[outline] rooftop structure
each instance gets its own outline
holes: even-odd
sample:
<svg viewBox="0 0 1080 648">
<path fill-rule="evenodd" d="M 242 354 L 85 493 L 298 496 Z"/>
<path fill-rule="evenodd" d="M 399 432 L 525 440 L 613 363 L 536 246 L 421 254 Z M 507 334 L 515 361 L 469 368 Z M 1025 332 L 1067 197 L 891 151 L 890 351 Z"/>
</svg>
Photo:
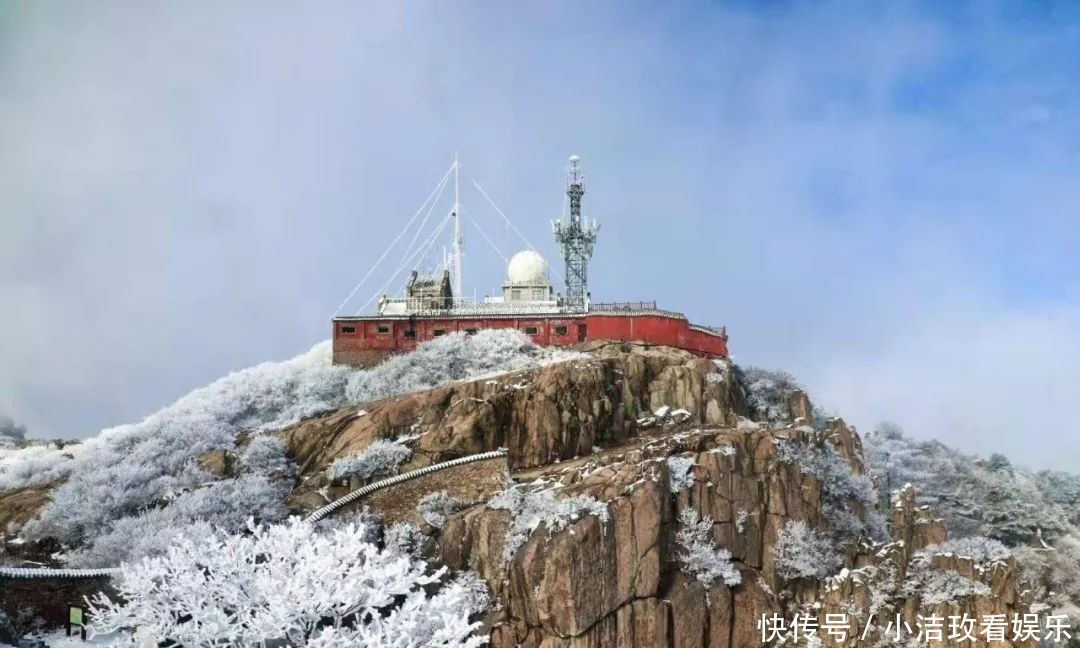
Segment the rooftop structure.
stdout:
<svg viewBox="0 0 1080 648">
<path fill-rule="evenodd" d="M 424 341 L 455 332 L 474 333 L 482 329 L 515 327 L 542 345 L 574 345 L 597 339 L 632 341 L 679 347 L 705 357 L 727 357 L 726 330 L 692 325 L 681 313 L 659 309 L 654 302 L 592 303 L 588 286 L 588 269 L 600 226 L 581 217 L 585 178 L 577 155 L 570 158 L 566 179 L 569 217 L 552 221 L 552 230 L 564 260 L 565 295 L 557 295 L 550 279 L 551 268 L 546 259 L 530 245 L 507 260 L 506 276 L 499 293 L 480 298 L 463 297 L 461 276 L 463 243 L 459 183 L 460 164 L 457 159 L 432 193 L 391 245 L 392 250 L 422 213 L 426 212 L 395 274 L 362 309 L 375 300 L 375 314 L 335 315 L 333 334 L 334 362 L 359 365 L 373 364 L 390 353 L 407 350 Z M 408 264 L 414 264 L 428 253 L 451 220 L 454 227 L 450 252 L 442 255 L 441 270 L 426 275 L 412 269 L 401 297 L 388 297 L 383 291 Z M 430 235 L 421 240 L 422 230 L 452 174 L 455 198 L 451 210 Z M 478 190 L 524 241 L 524 237 L 474 180 Z M 387 250 L 362 280 L 367 280 L 391 250 Z M 338 311 L 356 294 L 359 284 Z"/>
</svg>

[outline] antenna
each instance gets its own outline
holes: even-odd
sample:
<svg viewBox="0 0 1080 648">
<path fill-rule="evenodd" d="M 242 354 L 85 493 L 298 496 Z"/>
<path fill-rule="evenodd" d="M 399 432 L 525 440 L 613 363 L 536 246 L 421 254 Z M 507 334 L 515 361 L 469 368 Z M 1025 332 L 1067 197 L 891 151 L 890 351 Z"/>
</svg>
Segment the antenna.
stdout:
<svg viewBox="0 0 1080 648">
<path fill-rule="evenodd" d="M 462 298 L 462 270 L 463 236 L 461 224 L 461 211 L 459 197 L 459 176 L 460 164 L 455 151 L 454 165 L 454 204 L 452 214 L 454 221 L 454 236 L 451 257 L 452 289 L 454 299 Z"/>
<path fill-rule="evenodd" d="M 570 206 L 569 220 L 565 221 L 561 218 L 552 222 L 552 229 L 565 261 L 566 305 L 575 310 L 587 310 L 588 306 L 587 266 L 593 252 L 599 227 L 595 220 L 591 224 L 581 219 L 581 200 L 584 194 L 584 176 L 578 155 L 571 155 L 566 174 L 566 194 L 569 198 Z"/>
</svg>

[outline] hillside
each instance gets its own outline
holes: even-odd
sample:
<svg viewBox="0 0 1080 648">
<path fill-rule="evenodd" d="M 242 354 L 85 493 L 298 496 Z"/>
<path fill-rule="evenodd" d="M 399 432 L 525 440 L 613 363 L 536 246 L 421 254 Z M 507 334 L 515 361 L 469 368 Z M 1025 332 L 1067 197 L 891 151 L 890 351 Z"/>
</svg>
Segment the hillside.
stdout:
<svg viewBox="0 0 1080 648">
<path fill-rule="evenodd" d="M 78 587 L 121 594 L 130 602 L 101 607 L 100 623 L 124 627 L 153 617 L 136 584 L 155 574 L 188 585 L 230 550 L 306 555 L 237 574 L 233 580 L 265 576 L 260 592 L 281 607 L 279 627 L 223 621 L 159 622 L 156 632 L 191 644 L 233 623 L 238 642 L 287 636 L 298 645 L 356 645 L 364 635 L 376 644 L 441 605 L 440 620 L 408 633 L 422 645 L 473 645 L 486 636 L 492 646 L 761 646 L 761 616 L 849 614 L 851 636 L 818 636 L 828 646 L 893 645 L 885 624 L 898 614 L 914 628 L 920 615 L 1072 611 L 1080 597 L 1080 534 L 1076 534 L 1077 479 L 1069 475 L 1025 472 L 998 458 L 980 461 L 932 443 L 918 443 L 888 425 L 863 439 L 840 419 L 823 415 L 789 375 L 699 359 L 679 350 L 626 344 L 595 344 L 574 353 L 536 348 L 515 332 L 485 332 L 473 337 L 449 336 L 366 371 L 330 366 L 325 345 L 287 362 L 266 364 L 225 377 L 133 425 L 107 430 L 87 442 L 61 449 L 33 448 L 0 456 L 0 519 L 8 529 L 5 563 L 33 560 L 76 566 L 132 565 L 115 581 L 42 586 L 16 582 L 1 590 L 0 603 L 12 618 L 31 604 L 46 616 Z M 506 457 L 462 466 L 381 490 L 314 527 L 278 524 L 385 476 L 503 447 Z M 340 597 L 399 596 L 346 615 L 356 601 L 327 601 L 324 608 L 305 606 L 318 580 L 351 573 Z M 178 585 L 157 597 L 170 609 L 194 593 Z M 201 579 L 202 598 L 238 602 Z"/>
</svg>

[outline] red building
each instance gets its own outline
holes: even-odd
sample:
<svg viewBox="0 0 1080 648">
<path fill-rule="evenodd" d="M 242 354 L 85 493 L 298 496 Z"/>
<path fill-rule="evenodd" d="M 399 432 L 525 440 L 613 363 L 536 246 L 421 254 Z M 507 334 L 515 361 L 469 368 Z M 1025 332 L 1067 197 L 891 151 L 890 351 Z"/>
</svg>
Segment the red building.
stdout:
<svg viewBox="0 0 1080 648">
<path fill-rule="evenodd" d="M 569 314 L 460 314 L 346 316 L 334 318 L 333 341 L 333 363 L 366 366 L 378 361 L 391 353 L 412 350 L 417 344 L 454 332 L 475 333 L 483 329 L 515 328 L 523 332 L 539 345 L 570 346 L 590 340 L 616 340 L 640 342 L 681 348 L 706 358 L 722 358 L 728 356 L 726 331 L 693 325 L 682 314 L 657 309 L 654 304 L 599 304 L 587 313 Z"/>
<path fill-rule="evenodd" d="M 571 346 L 594 340 L 619 340 L 677 347 L 709 359 L 728 356 L 726 330 L 692 325 L 682 313 L 660 310 L 654 302 L 591 304 L 587 290 L 587 267 L 599 226 L 585 222 L 580 215 L 581 198 L 584 193 L 584 180 L 577 156 L 573 156 L 567 176 L 567 194 L 570 198 L 570 219 L 552 224 L 565 261 L 566 295 L 556 295 L 550 282 L 548 264 L 535 250 L 520 251 L 510 259 L 502 294 L 475 301 L 456 298 L 461 289 L 461 231 L 457 216 L 460 210 L 455 190 L 455 205 L 448 218 L 453 218 L 455 227 L 452 254 L 444 260 L 442 276 L 423 277 L 414 271 L 407 284 L 404 298 L 380 298 L 376 314 L 333 318 L 333 363 L 368 366 L 391 354 L 410 350 L 423 342 L 452 333 L 472 334 L 485 329 L 516 328 L 540 345 Z M 457 161 L 451 169 L 456 181 Z"/>
</svg>

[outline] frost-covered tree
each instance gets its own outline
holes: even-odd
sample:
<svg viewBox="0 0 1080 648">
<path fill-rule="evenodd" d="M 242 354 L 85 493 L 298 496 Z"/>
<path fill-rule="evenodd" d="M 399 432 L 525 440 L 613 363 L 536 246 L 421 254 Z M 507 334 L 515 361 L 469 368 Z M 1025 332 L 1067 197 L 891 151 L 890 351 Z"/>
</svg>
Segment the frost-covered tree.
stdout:
<svg viewBox="0 0 1080 648">
<path fill-rule="evenodd" d="M 412 451 L 401 442 L 378 439 L 373 442 L 358 455 L 340 458 L 334 461 L 327 470 L 331 479 L 339 479 L 349 477 L 356 477 L 365 480 L 377 475 L 387 474 L 393 471 L 412 456 Z"/>
<path fill-rule="evenodd" d="M 578 352 L 538 347 L 523 333 L 514 329 L 500 330 L 483 330 L 472 336 L 461 332 L 443 336 L 420 346 L 412 353 L 392 357 L 370 370 L 357 372 L 349 379 L 347 393 L 350 402 L 360 404 L 465 379 L 474 379 L 485 375 L 534 368 L 551 362 L 581 357 Z"/>
<path fill-rule="evenodd" d="M 297 475 L 297 467 L 294 461 L 287 454 L 283 444 L 277 437 L 267 434 L 263 434 L 253 437 L 242 450 L 239 460 L 239 465 L 242 471 L 252 474 L 263 475 L 273 479 L 294 480 Z"/>
<path fill-rule="evenodd" d="M 807 391 L 792 374 L 783 371 L 751 366 L 745 367 L 735 366 L 735 375 L 745 394 L 747 403 L 753 412 L 755 420 L 777 427 L 792 423 L 795 417 L 791 409 L 791 396 L 796 390 Z M 815 405 L 812 410 L 810 424 L 816 429 L 823 429 L 831 416 L 828 412 Z"/>
<path fill-rule="evenodd" d="M 162 547 L 157 539 L 208 520 L 223 527 L 241 529 L 248 514 L 267 521 L 281 517 L 279 488 L 291 479 L 296 467 L 265 432 L 350 404 L 349 394 L 364 401 L 376 394 L 395 394 L 432 386 L 449 380 L 537 366 L 576 355 L 538 348 L 516 331 L 493 331 L 475 336 L 448 336 L 365 371 L 331 364 L 330 343 L 319 344 L 306 353 L 287 361 L 266 363 L 228 375 L 185 396 L 139 422 L 109 429 L 81 444 L 61 448 L 38 446 L 0 452 L 0 491 L 33 484 L 59 481 L 39 519 L 26 524 L 21 532 L 31 540 L 51 536 L 76 550 L 71 553 L 82 561 L 108 556 L 116 538 L 135 532 L 131 547 Z M 197 460 L 205 451 L 223 449 L 239 456 L 240 479 L 259 479 L 251 490 L 214 486 L 222 497 L 238 497 L 233 502 L 183 494 L 203 492 L 213 484 L 231 479 L 208 474 L 199 468 Z M 250 494 L 262 494 L 266 498 L 256 502 Z M 99 548 L 92 547 L 97 538 L 105 538 Z"/>
<path fill-rule="evenodd" d="M 746 393 L 747 402 L 757 414 L 756 418 L 774 425 L 789 422 L 793 419 L 790 409 L 790 396 L 794 391 L 802 388 L 795 378 L 787 372 L 751 366 L 738 369 L 738 375 Z"/>
<path fill-rule="evenodd" d="M 981 567 L 985 567 L 996 562 L 1006 562 L 1012 555 L 1011 550 L 999 541 L 982 536 L 971 536 L 962 538 L 951 539 L 939 545 L 932 545 L 922 549 L 919 553 L 929 556 L 935 554 L 942 554 L 949 553 L 971 558 L 974 564 Z"/>
<path fill-rule="evenodd" d="M 692 456 L 671 456 L 667 458 L 669 482 L 669 489 L 671 493 L 676 494 L 684 488 L 689 488 L 693 486 L 694 480 L 692 469 L 695 464 L 695 458 Z"/>
<path fill-rule="evenodd" d="M 510 525 L 505 542 L 503 556 L 504 561 L 509 561 L 521 546 L 527 542 L 532 533 L 542 526 L 546 529 L 549 534 L 561 531 L 584 516 L 595 515 L 603 522 L 607 522 L 609 515 L 607 505 L 590 497 L 579 496 L 557 499 L 552 491 L 548 489 L 533 491 L 522 486 L 512 485 L 504 490 L 487 502 L 489 508 L 509 510 L 510 514 Z"/>
<path fill-rule="evenodd" d="M 676 534 L 676 542 L 678 546 L 678 557 L 685 571 L 696 578 L 707 589 L 720 582 L 732 587 L 741 583 L 741 574 L 733 563 L 730 551 L 716 547 L 713 541 L 712 530 L 713 523 L 710 517 L 700 517 L 694 509 L 688 507 L 682 510 L 679 517 L 680 527 Z"/>
<path fill-rule="evenodd" d="M 449 516 L 467 506 L 468 502 L 453 497 L 446 491 L 438 491 L 426 494 L 417 505 L 417 512 L 425 522 L 435 528 L 442 528 Z"/>
<path fill-rule="evenodd" d="M 53 493 L 39 520 L 26 524 L 23 532 L 30 537 L 52 536 L 69 545 L 80 545 L 113 531 L 113 526 L 122 519 L 140 516 L 152 509 L 168 507 L 170 495 L 202 487 L 218 479 L 199 469 L 196 460 L 201 454 L 216 448 L 233 448 L 240 431 L 273 429 L 344 404 L 344 388 L 350 369 L 331 365 L 329 344 L 323 344 L 300 356 L 284 362 L 264 364 L 233 373 L 191 393 L 140 422 L 109 429 L 70 450 L 71 459 L 62 459 L 50 467 L 39 465 L 37 474 L 28 475 L 30 483 L 68 477 Z M 212 516 L 213 510 L 196 513 L 193 519 Z M 257 513 L 265 506 L 277 504 L 267 501 L 252 509 Z M 252 511 L 233 522 L 239 527 Z M 206 501 L 207 505 L 217 508 L 218 502 Z"/>
<path fill-rule="evenodd" d="M 821 509 L 823 522 L 832 533 L 834 540 L 841 544 L 854 542 L 863 534 L 878 538 L 884 537 L 884 520 L 875 508 L 878 498 L 873 482 L 868 476 L 856 473 L 852 468 L 836 451 L 830 443 L 810 444 L 792 439 L 781 441 L 777 448 L 777 455 L 780 460 L 798 464 L 803 472 L 817 477 L 821 495 Z M 862 514 L 857 514 L 853 504 L 858 506 Z"/>
<path fill-rule="evenodd" d="M 930 505 L 946 522 L 953 537 L 983 535 L 997 539 L 1010 546 L 1026 544 L 1039 532 L 1049 541 L 1071 533 L 1080 508 L 1080 483 L 1063 474 L 1035 473 L 1008 464 L 1007 460 L 986 461 L 950 448 L 936 441 L 919 441 L 906 436 L 897 427 L 884 429 L 880 427 L 864 439 L 864 454 L 868 468 L 882 487 L 894 491 L 909 483 L 914 486 L 921 502 Z"/>
<path fill-rule="evenodd" d="M 181 535 L 163 556 L 124 565 L 114 584 L 116 599 L 100 593 L 90 603 L 91 630 L 96 634 L 119 633 L 115 645 L 133 645 L 132 628 L 148 630 L 157 640 L 191 648 L 217 646 L 265 646 L 267 642 L 284 641 L 293 646 L 336 647 L 422 647 L 469 648 L 485 644 L 485 638 L 474 635 L 480 624 L 469 620 L 487 606 L 486 589 L 472 577 L 446 581 L 444 568 L 431 572 L 425 563 L 403 552 L 382 549 L 368 541 L 370 530 L 353 523 L 322 532 L 293 518 L 289 523 L 270 526 L 250 525 L 248 534 Z"/>
<path fill-rule="evenodd" d="M 842 565 L 842 558 L 833 542 L 828 536 L 809 527 L 805 522 L 788 520 L 780 530 L 774 550 L 775 562 L 777 573 L 785 579 L 808 578 L 824 578 L 834 573 Z"/>
</svg>

